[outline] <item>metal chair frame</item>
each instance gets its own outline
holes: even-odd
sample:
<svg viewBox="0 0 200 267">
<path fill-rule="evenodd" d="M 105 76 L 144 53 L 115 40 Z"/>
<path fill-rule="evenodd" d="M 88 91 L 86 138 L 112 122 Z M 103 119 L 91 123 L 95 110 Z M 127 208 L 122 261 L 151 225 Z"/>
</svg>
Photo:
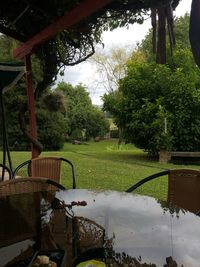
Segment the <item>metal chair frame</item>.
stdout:
<svg viewBox="0 0 200 267">
<path fill-rule="evenodd" d="M 159 177 L 167 175 L 170 173 L 170 170 L 165 170 L 149 176 L 145 178 L 144 178 L 132 186 L 128 189 L 127 188 L 126 192 L 131 192 L 133 191 L 145 183 Z"/>
<path fill-rule="evenodd" d="M 5 175 L 5 171 L 9 174 L 9 178 L 10 180 L 13 176 L 12 172 L 8 167 L 3 164 L 0 163 L 0 167 L 2 168 L 1 175 L 1 181 L 4 181 Z"/>
<path fill-rule="evenodd" d="M 186 169 L 174 169 L 172 170 L 166 170 L 149 176 L 141 180 L 125 191 L 129 193 L 135 190 L 142 185 L 152 180 L 162 176 L 168 175 L 168 192 L 167 201 L 168 203 L 187 210 L 199 215 L 200 207 L 200 170 Z"/>
<path fill-rule="evenodd" d="M 68 160 L 64 158 L 60 157 L 61 158 L 55 157 L 40 157 L 36 158 L 33 159 L 29 160 L 28 160 L 24 162 L 18 166 L 16 168 L 13 173 L 13 178 L 15 178 L 17 173 L 19 170 L 20 169 L 25 166 L 28 165 L 28 174 L 31 178 L 32 174 L 31 176 L 31 165 L 32 161 L 38 161 L 46 159 L 48 160 L 49 159 L 54 160 L 52 159 L 63 161 L 67 163 L 71 166 L 72 174 L 72 183 L 73 181 L 72 188 L 75 189 L 76 187 L 76 181 L 75 168 L 71 161 Z M 48 178 L 48 177 L 49 176 L 45 177 Z M 51 180 L 53 180 L 52 177 Z"/>
</svg>

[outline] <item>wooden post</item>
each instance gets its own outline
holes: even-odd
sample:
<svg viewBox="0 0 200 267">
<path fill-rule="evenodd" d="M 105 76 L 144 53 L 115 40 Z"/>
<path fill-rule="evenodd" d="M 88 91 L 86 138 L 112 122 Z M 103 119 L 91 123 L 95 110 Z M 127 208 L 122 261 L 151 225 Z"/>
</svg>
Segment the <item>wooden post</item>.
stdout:
<svg viewBox="0 0 200 267">
<path fill-rule="evenodd" d="M 156 63 L 161 64 L 165 64 L 166 62 L 166 10 L 165 8 L 161 3 L 158 8 L 158 41 L 157 48 Z"/>
<path fill-rule="evenodd" d="M 32 71 L 31 59 L 31 55 L 29 54 L 25 56 L 26 72 L 27 93 L 28 101 L 29 119 L 30 132 L 31 136 L 35 139 L 37 139 L 37 129 L 36 122 L 35 107 L 35 103 L 33 86 Z M 32 154 L 32 158 L 34 158 L 38 156 L 39 154 L 39 152 L 37 148 L 34 144 L 31 144 Z"/>
</svg>

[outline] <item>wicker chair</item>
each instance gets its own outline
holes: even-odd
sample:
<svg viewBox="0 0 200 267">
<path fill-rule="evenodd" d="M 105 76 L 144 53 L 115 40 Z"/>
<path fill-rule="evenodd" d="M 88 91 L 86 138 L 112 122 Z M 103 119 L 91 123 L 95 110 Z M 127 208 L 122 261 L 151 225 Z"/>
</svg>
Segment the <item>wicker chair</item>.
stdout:
<svg viewBox="0 0 200 267">
<path fill-rule="evenodd" d="M 75 169 L 73 164 L 68 160 L 63 158 L 53 157 L 39 157 L 27 161 L 21 164 L 15 169 L 13 173 L 13 177 L 15 178 L 19 170 L 23 167 L 27 165 L 28 165 L 28 175 L 32 177 L 43 177 L 48 178 L 57 182 L 60 183 L 61 175 L 61 163 L 63 162 L 70 165 L 72 173 L 72 187 L 76 189 L 76 184 Z"/>
<path fill-rule="evenodd" d="M 149 182 L 162 176 L 168 176 L 168 183 L 167 202 L 176 206 L 190 211 L 198 214 L 200 210 L 200 170 L 184 169 L 177 169 L 175 170 L 168 170 L 157 173 L 147 177 L 141 180 L 137 183 L 130 187 L 126 192 L 132 192 L 132 191 L 136 192 L 136 189 L 144 184 Z"/>
<path fill-rule="evenodd" d="M 43 228 L 41 228 L 41 198 L 45 198 L 50 204 L 54 198 L 55 191 L 59 189 L 63 190 L 65 188 L 56 182 L 45 178 L 29 177 L 27 178 L 19 178 L 6 181 L 0 183 L 0 205 L 2 216 L 0 216 L 0 247 L 7 247 L 25 240 L 31 240 L 32 244 L 22 250 L 12 261 L 12 263 L 8 266 L 22 266 L 18 263 L 21 261 L 26 262 L 26 258 L 28 267 L 28 258 L 32 256 L 36 248 L 41 250 L 42 242 L 42 238 L 47 233 L 43 233 Z M 47 244 L 54 244 L 50 234 L 48 234 L 45 239 Z M 25 263 L 21 264 L 24 266 Z"/>
<path fill-rule="evenodd" d="M 52 180 L 44 178 L 38 177 L 29 177 L 27 178 L 20 178 L 14 179 L 0 183 L 0 197 L 2 197 L 19 194 L 36 192 L 47 191 L 54 191 L 59 189 L 64 190 L 66 189 L 60 184 Z"/>
</svg>

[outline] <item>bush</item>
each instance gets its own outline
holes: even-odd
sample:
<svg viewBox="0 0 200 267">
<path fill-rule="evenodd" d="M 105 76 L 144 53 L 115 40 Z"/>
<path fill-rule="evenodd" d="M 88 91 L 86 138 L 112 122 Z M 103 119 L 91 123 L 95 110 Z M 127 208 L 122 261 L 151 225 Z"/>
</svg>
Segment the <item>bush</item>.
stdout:
<svg viewBox="0 0 200 267">
<path fill-rule="evenodd" d="M 178 66 L 171 68 L 167 65 L 157 65 L 153 63 L 135 62 L 130 60 L 127 70 L 127 74 L 120 82 L 119 90 L 109 94 L 104 97 L 104 106 L 113 113 L 118 127 L 123 128 L 126 141 L 133 143 L 138 147 L 147 151 L 152 155 L 157 155 L 160 149 L 179 151 L 200 151 L 200 92 L 199 88 L 200 80 L 200 70 L 194 65 L 192 66 L 185 55 L 190 53 L 186 50 L 174 52 L 174 62 L 180 63 L 176 60 L 177 54 L 179 59 L 182 52 L 182 59 L 185 59 L 185 65 Z M 167 127 L 165 127 L 165 121 L 167 121 Z"/>
</svg>

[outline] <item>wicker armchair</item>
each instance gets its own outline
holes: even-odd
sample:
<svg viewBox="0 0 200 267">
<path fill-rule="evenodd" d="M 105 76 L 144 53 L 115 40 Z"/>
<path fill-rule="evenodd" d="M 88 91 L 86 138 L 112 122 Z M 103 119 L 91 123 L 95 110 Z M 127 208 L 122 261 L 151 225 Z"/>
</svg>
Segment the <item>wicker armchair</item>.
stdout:
<svg viewBox="0 0 200 267">
<path fill-rule="evenodd" d="M 168 183 L 167 202 L 176 206 L 198 214 L 200 210 L 200 170 L 184 169 L 176 169 L 174 170 L 168 170 L 157 173 L 147 177 L 141 180 L 137 183 L 130 187 L 126 192 L 133 192 L 131 191 L 137 192 L 136 189 L 145 184 L 150 182 L 150 181 L 158 178 L 164 176 L 168 177 Z M 162 185 L 159 185 L 160 190 Z"/>
<path fill-rule="evenodd" d="M 39 157 L 27 161 L 21 164 L 15 169 L 13 173 L 13 177 L 15 178 L 19 170 L 23 167 L 27 165 L 28 165 L 28 175 L 32 177 L 43 177 L 48 178 L 57 182 L 60 183 L 61 175 L 61 166 L 62 162 L 66 163 L 66 164 L 70 165 L 71 170 L 72 174 L 72 187 L 76 189 L 76 184 L 75 169 L 74 165 L 68 160 L 63 158 L 53 157 Z"/>
<path fill-rule="evenodd" d="M 2 197 L 19 194 L 36 192 L 47 191 L 54 191 L 60 189 L 60 190 L 64 190 L 65 188 L 60 184 L 52 180 L 44 178 L 33 177 L 30 177 L 26 178 L 20 178 L 14 179 L 0 183 L 0 197 Z"/>
</svg>

